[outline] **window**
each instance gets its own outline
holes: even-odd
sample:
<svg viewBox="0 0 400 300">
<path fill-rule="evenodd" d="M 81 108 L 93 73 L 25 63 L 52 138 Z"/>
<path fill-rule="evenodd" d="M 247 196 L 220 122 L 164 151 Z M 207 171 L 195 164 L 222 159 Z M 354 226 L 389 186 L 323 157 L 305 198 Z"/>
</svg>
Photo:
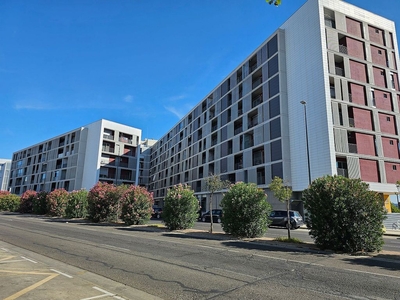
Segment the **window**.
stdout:
<svg viewBox="0 0 400 300">
<path fill-rule="evenodd" d="M 391 118 L 389 117 L 387 117 L 387 121 L 390 122 L 391 120 Z"/>
<path fill-rule="evenodd" d="M 390 145 L 394 145 L 394 144 L 393 140 L 391 140 L 389 141 Z"/>
<path fill-rule="evenodd" d="M 382 52 L 381 50 L 380 50 L 378 50 L 378 54 L 380 54 L 381 56 Z"/>
<path fill-rule="evenodd" d="M 397 166 L 395 165 L 393 165 L 392 168 L 395 172 L 397 170 Z"/>
</svg>

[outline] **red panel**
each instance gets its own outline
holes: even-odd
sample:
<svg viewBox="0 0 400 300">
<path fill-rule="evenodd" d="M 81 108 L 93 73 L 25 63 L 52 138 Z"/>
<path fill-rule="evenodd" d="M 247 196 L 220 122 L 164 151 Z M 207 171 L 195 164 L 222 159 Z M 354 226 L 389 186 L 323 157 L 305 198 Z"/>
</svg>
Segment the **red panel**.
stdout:
<svg viewBox="0 0 400 300">
<path fill-rule="evenodd" d="M 354 124 L 356 128 L 359 128 L 369 130 L 373 130 L 372 119 L 371 115 L 371 111 L 363 109 L 355 108 L 353 108 Z"/>
<path fill-rule="evenodd" d="M 373 135 L 362 134 L 360 133 L 355 133 L 356 137 L 357 149 L 358 154 L 360 154 L 376 156 L 375 146 L 374 137 Z"/>
<path fill-rule="evenodd" d="M 379 65 L 387 67 L 387 57 L 386 50 L 383 49 L 375 46 L 371 45 L 371 52 L 372 62 Z"/>
<path fill-rule="evenodd" d="M 361 180 L 371 182 L 379 182 L 379 176 L 378 165 L 377 161 L 360 159 L 359 161 L 360 165 Z"/>
<path fill-rule="evenodd" d="M 378 44 L 383 45 L 384 45 L 384 34 L 383 30 L 376 28 L 377 27 L 368 26 L 369 36 L 370 41 L 371 41 Z"/>
<path fill-rule="evenodd" d="M 384 157 L 391 158 L 399 159 L 400 157 L 399 158 L 398 140 L 396 139 L 384 137 L 382 137 L 382 144 Z"/>
<path fill-rule="evenodd" d="M 400 175 L 400 164 L 394 163 L 385 162 L 385 166 L 386 178 L 387 183 L 396 183 L 398 179 L 399 181 Z"/>
<path fill-rule="evenodd" d="M 346 18 L 346 22 L 347 32 L 351 34 L 359 37 L 362 38 L 362 30 L 361 23 L 358 21 L 348 18 Z"/>
<path fill-rule="evenodd" d="M 360 41 L 347 37 L 346 36 L 346 40 L 348 55 L 352 56 L 365 60 L 365 56 L 364 43 Z"/>
<path fill-rule="evenodd" d="M 365 64 L 353 61 L 350 60 L 350 68 L 351 78 L 355 80 L 360 81 L 367 83 L 367 77 L 366 68 Z"/>
<path fill-rule="evenodd" d="M 350 83 L 350 90 L 352 99 L 351 102 L 362 105 L 365 105 L 366 103 L 365 87 L 364 86 L 352 83 Z"/>
<path fill-rule="evenodd" d="M 382 109 L 392 111 L 393 109 L 392 101 L 391 96 L 392 98 L 391 93 L 378 90 L 374 90 L 376 107 L 380 109 Z"/>
<path fill-rule="evenodd" d="M 394 116 L 381 113 L 378 113 L 379 117 L 380 131 L 385 133 L 396 134 L 396 132 L 395 121 Z"/>
<path fill-rule="evenodd" d="M 387 88 L 385 77 L 385 73 L 384 70 L 379 68 L 373 67 L 373 71 L 374 81 L 375 85 L 378 86 L 385 88 Z"/>
</svg>

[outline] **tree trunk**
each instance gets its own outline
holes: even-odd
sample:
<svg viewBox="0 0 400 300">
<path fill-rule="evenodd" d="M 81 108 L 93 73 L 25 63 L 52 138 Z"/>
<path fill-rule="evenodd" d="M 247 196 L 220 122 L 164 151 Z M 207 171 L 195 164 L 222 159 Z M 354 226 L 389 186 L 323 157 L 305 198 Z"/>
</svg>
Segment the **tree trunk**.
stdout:
<svg viewBox="0 0 400 300">
<path fill-rule="evenodd" d="M 210 217 L 210 233 L 213 233 L 213 222 L 212 207 L 212 201 L 213 195 L 211 192 L 209 205 Z"/>
<path fill-rule="evenodd" d="M 288 239 L 291 239 L 290 229 L 291 225 L 290 214 L 289 209 L 290 211 L 290 201 L 288 198 L 287 203 L 287 221 L 288 219 L 287 223 L 288 221 L 287 225 L 288 224 L 287 228 L 288 232 Z"/>
</svg>

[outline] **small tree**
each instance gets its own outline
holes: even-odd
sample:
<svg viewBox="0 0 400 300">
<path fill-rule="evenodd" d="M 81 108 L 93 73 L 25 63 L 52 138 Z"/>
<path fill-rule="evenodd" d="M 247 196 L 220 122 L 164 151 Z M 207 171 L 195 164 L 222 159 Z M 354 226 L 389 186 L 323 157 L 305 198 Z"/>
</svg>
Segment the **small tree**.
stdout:
<svg viewBox="0 0 400 300">
<path fill-rule="evenodd" d="M 48 212 L 47 199 L 48 193 L 45 191 L 39 191 L 32 200 L 32 210 L 34 214 L 43 215 L 47 214 Z"/>
<path fill-rule="evenodd" d="M 0 211 L 5 211 L 14 212 L 18 210 L 20 206 L 20 197 L 17 195 L 9 193 L 11 192 L 5 191 L 0 191 Z"/>
<path fill-rule="evenodd" d="M 87 217 L 88 205 L 88 201 L 87 199 L 88 195 L 88 191 L 83 189 L 79 190 L 76 190 L 69 193 L 65 210 L 65 217 L 70 218 L 85 218 Z"/>
<path fill-rule="evenodd" d="M 36 196 L 37 192 L 32 190 L 28 190 L 22 194 L 20 200 L 20 204 L 19 211 L 22 213 L 32 213 L 33 209 L 33 200 Z"/>
<path fill-rule="evenodd" d="M 164 200 L 163 215 L 163 221 L 169 230 L 175 230 L 191 228 L 194 224 L 197 218 L 197 214 L 199 207 L 198 201 L 190 187 L 186 185 L 179 184 L 174 186 L 168 190 L 167 195 Z"/>
<path fill-rule="evenodd" d="M 209 208 L 210 214 L 210 233 L 214 232 L 213 231 L 213 217 L 212 213 L 213 207 L 213 197 L 216 192 L 227 188 L 231 185 L 231 181 L 222 181 L 218 175 L 212 174 L 212 175 L 206 178 L 206 189 L 210 194 Z"/>
<path fill-rule="evenodd" d="M 316 245 L 322 249 L 329 249 L 348 253 L 377 251 L 381 250 L 383 243 L 383 232 L 382 228 L 385 217 L 385 212 L 382 199 L 378 193 L 369 190 L 368 184 L 358 179 L 351 179 L 340 176 L 327 176 L 314 180 L 310 187 L 303 192 L 303 199 L 305 207 L 308 211 L 308 217 L 306 221 L 307 226 L 310 230 L 310 235 L 315 241 Z"/>
<path fill-rule="evenodd" d="M 286 201 L 287 218 L 287 222 L 288 238 L 289 240 L 291 238 L 290 229 L 291 229 L 290 208 L 290 199 L 292 196 L 292 189 L 288 186 L 284 184 L 282 179 L 279 177 L 275 176 L 270 185 L 269 186 L 270 190 L 274 193 L 274 195 L 279 201 L 284 202 Z"/>
<path fill-rule="evenodd" d="M 88 216 L 91 220 L 95 222 L 110 221 L 114 221 L 117 219 L 118 215 L 120 192 L 117 187 L 113 184 L 99 182 L 89 191 L 88 196 Z"/>
<path fill-rule="evenodd" d="M 144 224 L 149 221 L 153 210 L 152 206 L 154 202 L 152 193 L 150 193 L 143 187 L 131 185 L 126 189 L 121 198 L 121 219 L 128 225 L 137 224 Z"/>
<path fill-rule="evenodd" d="M 222 227 L 225 232 L 239 238 L 247 237 L 248 238 L 258 237 L 264 235 L 268 228 L 268 217 L 272 209 L 271 205 L 266 200 L 267 197 L 262 189 L 259 189 L 256 184 L 252 183 L 247 184 L 242 182 L 240 182 L 231 186 L 231 187 L 222 199 L 221 206 L 223 210 Z"/>
<path fill-rule="evenodd" d="M 48 213 L 52 216 L 56 216 L 60 217 L 65 215 L 65 211 L 68 199 L 68 193 L 65 189 L 61 188 L 62 189 L 58 189 L 54 190 L 47 195 L 47 205 Z"/>
</svg>

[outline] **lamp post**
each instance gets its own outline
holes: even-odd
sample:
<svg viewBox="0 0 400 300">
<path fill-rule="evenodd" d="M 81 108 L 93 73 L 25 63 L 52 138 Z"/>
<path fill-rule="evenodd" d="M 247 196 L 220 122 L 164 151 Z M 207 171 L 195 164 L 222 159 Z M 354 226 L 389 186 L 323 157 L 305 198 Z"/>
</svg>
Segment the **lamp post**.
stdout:
<svg viewBox="0 0 400 300">
<path fill-rule="evenodd" d="M 304 118 L 305 126 L 306 144 L 307 162 L 308 171 L 308 175 L 309 185 L 311 184 L 311 179 L 310 162 L 309 149 L 308 132 L 307 117 L 307 113 L 306 106 L 307 102 L 303 100 L 299 102 L 303 105 L 304 109 Z"/>
<path fill-rule="evenodd" d="M 120 153 L 120 145 L 118 144 L 115 145 L 118 147 L 118 157 L 117 161 L 116 176 L 115 180 L 116 184 L 117 185 L 118 185 L 118 181 L 120 169 L 120 164 L 121 160 Z"/>
<path fill-rule="evenodd" d="M 400 210 L 399 196 L 400 190 L 400 181 L 397 181 L 396 183 L 396 187 L 398 192 L 396 193 L 397 201 L 397 206 Z"/>
</svg>

